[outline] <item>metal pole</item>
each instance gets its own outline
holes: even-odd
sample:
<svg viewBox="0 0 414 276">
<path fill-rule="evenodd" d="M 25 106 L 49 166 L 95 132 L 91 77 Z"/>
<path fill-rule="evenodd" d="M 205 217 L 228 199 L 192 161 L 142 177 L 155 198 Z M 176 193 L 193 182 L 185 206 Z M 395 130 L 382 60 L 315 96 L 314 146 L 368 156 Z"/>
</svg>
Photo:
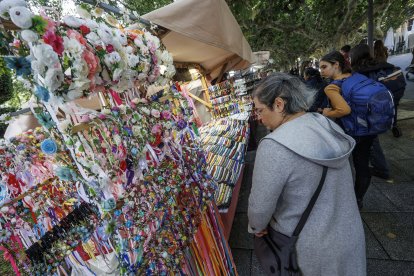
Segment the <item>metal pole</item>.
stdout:
<svg viewBox="0 0 414 276">
<path fill-rule="evenodd" d="M 373 53 L 373 33 L 374 29 L 373 14 L 373 0 L 368 0 L 368 46 L 370 47 L 371 53 L 372 55 Z"/>
<path fill-rule="evenodd" d="M 90 4 L 96 6 L 96 5 L 103 9 L 107 12 L 113 13 L 118 15 L 122 15 L 122 14 L 119 8 L 115 7 L 105 3 L 99 2 L 98 5 L 97 5 L 95 0 L 79 0 L 85 3 Z M 136 17 L 135 15 L 131 14 L 129 16 L 131 20 L 139 21 L 139 22 L 144 24 L 148 26 L 150 26 L 150 21 L 144 19 L 140 17 Z"/>
</svg>

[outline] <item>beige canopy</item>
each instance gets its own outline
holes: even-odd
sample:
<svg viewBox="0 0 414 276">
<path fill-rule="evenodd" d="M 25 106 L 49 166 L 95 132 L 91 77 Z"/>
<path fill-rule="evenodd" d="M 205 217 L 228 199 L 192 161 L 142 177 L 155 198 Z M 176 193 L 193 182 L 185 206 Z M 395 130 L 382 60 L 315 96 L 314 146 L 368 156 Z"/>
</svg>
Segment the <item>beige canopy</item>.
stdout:
<svg viewBox="0 0 414 276">
<path fill-rule="evenodd" d="M 169 30 L 166 35 L 162 37 L 162 42 L 173 57 L 175 63 L 194 63 L 201 66 L 205 74 L 210 74 L 213 79 L 226 71 L 243 69 L 249 66 L 253 61 L 252 52 L 250 46 L 243 35 L 239 26 L 233 15 L 224 0 L 179 0 L 171 4 L 151 12 L 141 17 Z"/>
</svg>

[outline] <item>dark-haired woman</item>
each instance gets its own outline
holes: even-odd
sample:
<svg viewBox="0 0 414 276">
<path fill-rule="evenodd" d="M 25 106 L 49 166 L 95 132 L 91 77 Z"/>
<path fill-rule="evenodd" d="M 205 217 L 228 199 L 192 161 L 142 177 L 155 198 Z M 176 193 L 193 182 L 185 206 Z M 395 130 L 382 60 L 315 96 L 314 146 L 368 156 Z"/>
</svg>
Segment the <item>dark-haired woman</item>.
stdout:
<svg viewBox="0 0 414 276">
<path fill-rule="evenodd" d="M 393 64 L 387 63 L 382 57 L 379 60 L 372 58 L 369 46 L 365 44 L 358 45 L 351 50 L 351 62 L 352 70 L 377 81 L 379 77 L 384 77 L 387 75 L 392 73 L 397 70 Z M 378 138 L 377 136 L 373 143 L 370 160 L 373 167 L 371 171 L 373 175 L 385 179 L 390 179 L 389 169 Z M 393 80 L 393 85 L 389 85 L 389 89 L 393 94 L 395 110 L 394 122 L 392 130 L 394 136 L 399 137 L 403 134 L 397 126 L 398 105 L 400 100 L 404 94 L 405 88 L 405 82 L 404 77 L 401 72 L 400 79 Z"/>
<path fill-rule="evenodd" d="M 315 99 L 308 111 L 311 112 L 319 112 L 324 108 L 328 106 L 328 100 L 324 90 L 327 85 L 327 84 L 322 78 L 319 71 L 318 70 L 311 67 L 309 67 L 304 70 L 304 81 L 307 87 L 308 87 L 317 91 L 316 96 L 315 94 Z"/>
<path fill-rule="evenodd" d="M 380 62 L 386 63 L 388 58 L 388 50 L 384 45 L 382 40 L 376 40 L 374 44 L 374 59 Z"/>
<path fill-rule="evenodd" d="M 371 174 L 369 168 L 369 160 L 371 147 L 376 135 L 368 135 L 366 136 L 354 136 L 356 143 L 356 145 L 352 153 L 352 155 L 355 171 L 355 193 L 359 209 L 363 207 L 363 198 L 371 182 Z M 351 76 L 351 69 L 347 67 L 343 56 L 340 52 L 334 51 L 322 57 L 320 64 L 320 68 L 322 76 L 335 80 L 343 80 Z M 328 117 L 337 119 L 338 123 L 341 125 L 340 118 L 349 115 L 352 111 L 350 107 L 342 96 L 341 87 L 335 84 L 330 84 L 325 88 L 325 92 L 330 101 L 332 108 L 326 108 L 323 110 L 323 114 Z"/>
</svg>

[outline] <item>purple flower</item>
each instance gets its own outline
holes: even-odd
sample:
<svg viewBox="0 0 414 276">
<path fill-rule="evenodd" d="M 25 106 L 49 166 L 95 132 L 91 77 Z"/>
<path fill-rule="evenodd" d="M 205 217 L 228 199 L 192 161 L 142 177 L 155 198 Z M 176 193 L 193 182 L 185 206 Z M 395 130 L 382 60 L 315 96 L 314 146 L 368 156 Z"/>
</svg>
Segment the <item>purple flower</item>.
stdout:
<svg viewBox="0 0 414 276">
<path fill-rule="evenodd" d="M 186 121 L 185 121 L 181 119 L 181 121 L 180 119 L 177 123 L 177 125 L 180 130 L 185 128 L 187 125 Z"/>
</svg>

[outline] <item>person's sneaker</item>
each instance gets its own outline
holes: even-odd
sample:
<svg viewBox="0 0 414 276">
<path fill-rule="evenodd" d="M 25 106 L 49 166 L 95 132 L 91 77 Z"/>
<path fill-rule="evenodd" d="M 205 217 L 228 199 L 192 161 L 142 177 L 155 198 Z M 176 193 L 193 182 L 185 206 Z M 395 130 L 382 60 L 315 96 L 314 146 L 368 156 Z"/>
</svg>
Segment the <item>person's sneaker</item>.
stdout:
<svg viewBox="0 0 414 276">
<path fill-rule="evenodd" d="M 378 170 L 374 168 L 370 168 L 370 171 L 371 175 L 385 180 L 390 180 L 390 175 L 388 173 L 384 173 L 383 171 Z"/>
</svg>

